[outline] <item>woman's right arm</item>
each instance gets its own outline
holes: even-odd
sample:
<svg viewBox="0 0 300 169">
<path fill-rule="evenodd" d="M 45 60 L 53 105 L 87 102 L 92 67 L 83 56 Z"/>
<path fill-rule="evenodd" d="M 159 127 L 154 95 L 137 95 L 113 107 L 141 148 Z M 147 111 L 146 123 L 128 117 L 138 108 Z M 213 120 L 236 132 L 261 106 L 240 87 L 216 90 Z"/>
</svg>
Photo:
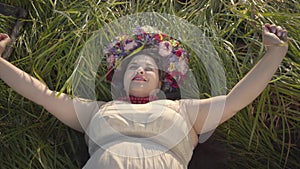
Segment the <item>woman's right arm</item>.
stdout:
<svg viewBox="0 0 300 169">
<path fill-rule="evenodd" d="M 61 121 L 70 127 L 74 129 L 79 131 L 83 131 L 83 127 L 79 121 L 74 107 L 73 100 L 67 95 L 63 93 L 57 97 L 55 91 L 50 90 L 47 86 L 25 72 L 21 70 L 4 59 L 0 57 L 0 78 L 9 86 L 18 93 L 23 96 L 43 107 Z M 4 34 L 0 34 L 0 56 L 1 56 L 6 46 L 10 41 L 9 35 Z"/>
</svg>

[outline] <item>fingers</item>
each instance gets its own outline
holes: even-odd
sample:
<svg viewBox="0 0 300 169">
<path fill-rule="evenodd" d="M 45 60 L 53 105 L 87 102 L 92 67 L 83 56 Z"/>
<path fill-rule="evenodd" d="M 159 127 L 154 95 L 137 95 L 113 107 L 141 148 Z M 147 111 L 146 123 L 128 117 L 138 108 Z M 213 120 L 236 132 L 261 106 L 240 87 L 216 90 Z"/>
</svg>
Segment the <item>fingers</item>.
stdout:
<svg viewBox="0 0 300 169">
<path fill-rule="evenodd" d="M 8 35 L 3 33 L 0 33 L 0 41 L 4 40 L 4 39 L 8 38 Z"/>
<path fill-rule="evenodd" d="M 262 28 L 263 35 L 265 33 L 269 33 L 270 31 L 267 25 L 264 25 Z"/>
<path fill-rule="evenodd" d="M 10 41 L 10 37 L 6 34 L 2 33 L 0 33 L 0 42 L 8 43 Z"/>
<path fill-rule="evenodd" d="M 11 40 L 10 37 L 6 34 L 0 33 L 0 58 L 2 54 L 7 45 Z"/>
<path fill-rule="evenodd" d="M 288 40 L 287 39 L 287 30 L 281 27 L 282 26 L 277 26 L 273 24 L 271 25 L 268 23 L 264 25 L 262 29 L 263 33 L 272 33 L 274 34 L 279 38 L 284 41 Z"/>
<path fill-rule="evenodd" d="M 277 30 L 276 34 L 281 40 L 286 41 L 287 39 L 287 33 L 286 29 L 283 29 L 283 28 L 279 26 L 278 28 L 277 26 Z"/>
<path fill-rule="evenodd" d="M 281 36 L 279 38 L 284 41 L 287 41 L 287 30 L 285 29 L 283 29 Z"/>
</svg>

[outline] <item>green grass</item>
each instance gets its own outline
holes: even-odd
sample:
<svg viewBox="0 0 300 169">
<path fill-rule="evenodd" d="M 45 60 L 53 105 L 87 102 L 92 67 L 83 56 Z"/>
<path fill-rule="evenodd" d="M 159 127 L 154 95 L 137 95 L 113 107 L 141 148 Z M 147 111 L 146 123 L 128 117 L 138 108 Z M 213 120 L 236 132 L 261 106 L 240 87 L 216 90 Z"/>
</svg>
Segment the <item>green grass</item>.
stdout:
<svg viewBox="0 0 300 169">
<path fill-rule="evenodd" d="M 101 28 L 104 24 L 126 15 L 138 12 L 148 12 L 152 11 L 173 14 L 187 20 L 202 29 L 208 35 L 222 60 L 226 73 L 228 91 L 249 71 L 263 54 L 265 50 L 261 43 L 261 27 L 263 23 L 274 23 L 285 27 L 289 34 L 289 51 L 267 88 L 255 101 L 233 118 L 218 128 L 217 133 L 219 141 L 226 144 L 230 155 L 229 168 L 291 168 L 300 168 L 298 161 L 300 156 L 300 36 L 300 3 L 295 0 L 278 0 L 274 1 L 250 0 L 245 4 L 238 4 L 234 1 L 216 0 L 204 1 L 192 0 L 182 3 L 178 0 L 157 2 L 148 0 L 99 2 L 91 0 L 66 0 L 62 1 L 50 0 L 23 1 L 1 0 L 1 2 L 21 7 L 27 10 L 29 14 L 28 19 L 24 19 L 25 25 L 14 45 L 14 50 L 9 60 L 15 65 L 46 83 L 51 89 L 71 93 L 70 86 L 67 80 L 72 73 L 76 59 L 85 43 L 95 31 Z M 53 169 L 80 168 L 87 158 L 85 143 L 82 135 L 68 128 L 52 117 L 48 112 L 14 92 L 0 80 L 0 168 L 49 168 Z M 204 69 L 195 70 L 196 77 L 206 83 L 198 82 L 203 92 L 198 94 L 202 97 L 207 97 L 210 89 L 206 84 L 208 80 L 199 78 L 205 76 Z M 9 32 L 12 24 L 17 19 L 0 15 L 1 25 L 0 32 Z M 109 95 L 105 89 L 103 95 L 105 100 L 110 100 Z M 108 84 L 101 84 L 101 88 L 106 88 Z"/>
</svg>

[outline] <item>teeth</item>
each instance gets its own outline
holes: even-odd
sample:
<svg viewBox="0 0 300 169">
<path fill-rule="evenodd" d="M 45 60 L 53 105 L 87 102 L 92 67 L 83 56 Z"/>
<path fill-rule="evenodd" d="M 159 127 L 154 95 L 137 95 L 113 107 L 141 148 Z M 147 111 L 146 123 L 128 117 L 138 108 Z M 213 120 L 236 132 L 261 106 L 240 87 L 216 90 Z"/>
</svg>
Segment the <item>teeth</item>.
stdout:
<svg viewBox="0 0 300 169">
<path fill-rule="evenodd" d="M 145 79 L 138 77 L 136 77 L 132 80 L 145 81 Z"/>
</svg>

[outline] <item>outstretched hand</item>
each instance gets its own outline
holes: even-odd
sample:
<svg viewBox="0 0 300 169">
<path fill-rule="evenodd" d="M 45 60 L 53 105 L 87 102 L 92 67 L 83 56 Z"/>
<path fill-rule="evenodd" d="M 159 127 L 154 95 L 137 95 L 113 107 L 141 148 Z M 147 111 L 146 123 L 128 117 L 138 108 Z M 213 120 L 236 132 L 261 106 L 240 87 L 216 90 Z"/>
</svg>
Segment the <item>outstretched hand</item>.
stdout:
<svg viewBox="0 0 300 169">
<path fill-rule="evenodd" d="M 0 56 L 2 56 L 2 54 L 5 49 L 7 45 L 11 40 L 9 36 L 6 34 L 0 33 Z"/>
<path fill-rule="evenodd" d="M 282 28 L 281 26 L 271 25 L 267 23 L 262 28 L 262 41 L 264 45 L 269 46 L 288 46 L 284 43 L 287 41 L 287 33 L 286 29 Z"/>
</svg>

